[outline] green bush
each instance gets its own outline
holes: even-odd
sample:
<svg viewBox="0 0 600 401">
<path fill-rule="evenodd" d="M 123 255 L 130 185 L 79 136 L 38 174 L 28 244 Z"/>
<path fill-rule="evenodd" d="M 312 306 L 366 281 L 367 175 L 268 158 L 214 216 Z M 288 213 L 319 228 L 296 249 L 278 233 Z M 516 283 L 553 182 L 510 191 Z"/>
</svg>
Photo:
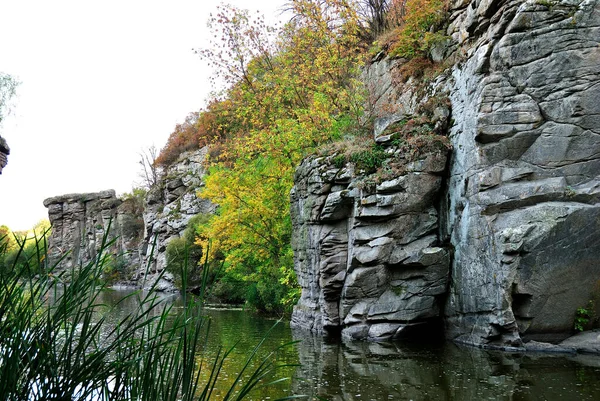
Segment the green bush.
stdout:
<svg viewBox="0 0 600 401">
<path fill-rule="evenodd" d="M 240 305 L 246 303 L 250 287 L 253 283 L 242 281 L 234 281 L 227 277 L 215 279 L 209 294 L 209 301 L 233 305 Z"/>
<path fill-rule="evenodd" d="M 202 277 L 202 267 L 200 266 L 203 255 L 202 247 L 195 243 L 196 229 L 199 225 L 204 224 L 208 221 L 209 216 L 204 214 L 198 214 L 190 219 L 181 237 L 172 239 L 167 246 L 166 252 L 167 262 L 166 270 L 174 275 L 176 285 L 181 289 L 185 284 L 188 288 L 192 289 L 200 284 Z"/>
<path fill-rule="evenodd" d="M 384 161 L 388 158 L 388 154 L 385 152 L 384 148 L 376 144 L 374 144 L 371 149 L 362 150 L 357 152 L 350 155 L 349 160 L 355 164 L 358 170 L 363 170 L 368 173 L 374 172 L 377 168 L 381 167 Z"/>
<path fill-rule="evenodd" d="M 585 330 L 589 328 L 592 317 L 594 313 L 594 302 L 590 300 L 586 307 L 582 307 L 578 308 L 575 315 L 574 324 L 574 329 L 580 332 Z"/>
<path fill-rule="evenodd" d="M 10 240 L 8 236 L 0 237 L 0 245 L 3 249 L 0 253 L 0 268 L 2 271 L 9 270 L 15 270 L 24 274 L 33 275 L 40 273 L 44 267 L 47 248 L 48 245 L 44 234 L 39 238 L 36 234 L 32 237 L 20 236 L 15 234 L 14 239 Z"/>
</svg>

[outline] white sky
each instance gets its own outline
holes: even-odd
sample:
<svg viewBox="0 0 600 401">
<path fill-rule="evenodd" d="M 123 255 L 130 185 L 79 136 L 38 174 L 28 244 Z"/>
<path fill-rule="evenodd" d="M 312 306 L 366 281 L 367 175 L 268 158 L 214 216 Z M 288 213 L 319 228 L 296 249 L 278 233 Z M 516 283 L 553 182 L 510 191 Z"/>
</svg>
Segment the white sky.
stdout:
<svg viewBox="0 0 600 401">
<path fill-rule="evenodd" d="M 8 163 L 0 177 L 0 225 L 5 224 L 13 230 L 26 230 L 48 215 L 42 203 L 45 198 L 69 193 L 94 192 L 113 188 L 119 193 L 131 191 L 134 182 L 139 182 L 138 152 L 152 145 L 162 148 L 177 122 L 182 122 L 187 114 L 203 107 L 211 88 L 209 83 L 210 69 L 191 49 L 208 46 L 209 33 L 206 24 L 210 13 L 216 11 L 219 0 L 51 0 L 0 0 L 0 71 L 16 76 L 21 82 L 13 114 L 7 118 L 0 132 L 11 148 Z M 260 9 L 271 20 L 277 19 L 284 0 L 231 0 L 227 3 L 254 11 Z"/>
</svg>

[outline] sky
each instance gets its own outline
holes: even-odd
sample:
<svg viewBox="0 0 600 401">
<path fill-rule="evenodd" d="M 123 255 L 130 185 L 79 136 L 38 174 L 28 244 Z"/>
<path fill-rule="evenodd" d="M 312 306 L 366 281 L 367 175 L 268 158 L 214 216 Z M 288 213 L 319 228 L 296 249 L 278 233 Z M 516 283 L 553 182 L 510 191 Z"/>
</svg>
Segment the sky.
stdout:
<svg viewBox="0 0 600 401">
<path fill-rule="evenodd" d="M 12 112 L 0 128 L 0 135 L 6 139 L 11 150 L 7 165 L 0 176 L 0 225 L 6 225 L 14 231 L 28 229 L 48 215 L 42 201 L 49 197 L 70 193 L 96 192 L 112 188 L 119 194 L 130 191 L 140 180 L 139 153 L 151 146 L 162 148 L 176 124 L 182 122 L 187 114 L 205 107 L 211 88 L 209 80 L 212 72 L 207 63 L 191 50 L 209 46 L 210 33 L 207 24 L 210 12 L 214 13 L 221 2 L 216 0 L 52 0 L 0 0 L 0 71 L 15 76 L 21 82 Z M 226 3 L 253 11 L 260 10 L 270 22 L 281 19 L 281 9 L 286 0 L 231 0 Z"/>
</svg>

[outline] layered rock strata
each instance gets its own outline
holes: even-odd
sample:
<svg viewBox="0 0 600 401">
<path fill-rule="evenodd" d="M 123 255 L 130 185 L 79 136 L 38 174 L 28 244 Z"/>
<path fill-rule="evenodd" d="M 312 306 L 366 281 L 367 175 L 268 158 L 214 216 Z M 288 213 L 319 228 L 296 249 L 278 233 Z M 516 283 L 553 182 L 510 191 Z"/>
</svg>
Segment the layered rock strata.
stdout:
<svg viewBox="0 0 600 401">
<path fill-rule="evenodd" d="M 448 92 L 451 103 L 453 124 L 449 134 L 453 149 L 447 171 L 422 171 L 411 179 L 428 181 L 432 175 L 448 176 L 447 184 L 439 192 L 440 205 L 424 202 L 427 207 L 402 219 L 382 199 L 388 190 L 380 187 L 366 196 L 341 179 L 319 159 L 309 159 L 299 168 L 293 198 L 295 264 L 304 293 L 292 319 L 296 325 L 321 331 L 329 327 L 342 327 L 347 336 L 376 339 L 394 337 L 416 307 L 398 302 L 405 292 L 395 293 L 395 251 L 381 250 L 423 243 L 417 254 L 425 255 L 439 244 L 451 243 L 453 249 L 448 292 L 433 295 L 438 300 L 447 295 L 443 313 L 447 338 L 460 342 L 493 347 L 522 347 L 524 340 L 558 341 L 572 334 L 576 310 L 600 300 L 600 79 L 600 3 L 596 0 L 535 1 L 457 0 L 451 6 L 448 35 L 453 39 L 436 51 L 454 65 L 424 90 Z M 370 67 L 365 74 L 376 112 L 375 141 L 388 144 L 384 127 L 414 111 L 418 102 L 410 85 L 398 86 L 393 83 L 394 72 L 404 61 L 381 60 Z M 410 234 L 419 224 L 412 220 L 437 206 L 439 217 L 431 218 L 431 228 L 440 223 L 439 238 L 428 239 L 436 230 L 419 237 Z M 378 303 L 396 306 L 396 310 L 381 308 L 384 313 L 377 315 Z M 357 236 L 365 224 L 377 227 Z M 400 318 L 388 328 L 383 327 L 392 316 Z M 415 189 L 425 184 L 413 183 Z M 370 210 L 366 216 L 360 209 Z"/>
<path fill-rule="evenodd" d="M 106 250 L 114 256 L 114 264 L 118 265 L 120 276 L 126 275 L 127 283 L 142 288 L 154 287 L 163 291 L 177 291 L 171 274 L 164 272 L 166 265 L 166 247 L 173 238 L 179 237 L 185 229 L 189 220 L 198 213 L 214 213 L 215 206 L 206 200 L 198 198 L 196 192 L 203 184 L 202 179 L 205 173 L 203 165 L 208 150 L 204 148 L 197 151 L 185 153 L 173 164 L 160 174 L 158 182 L 148 193 L 145 202 L 134 197 L 123 200 L 116 197 L 114 190 L 82 194 L 69 194 L 46 199 L 44 203 L 48 210 L 52 231 L 49 241 L 49 255 L 52 262 L 60 261 L 60 269 L 66 269 L 84 264 L 96 258 L 104 237 L 115 243 Z"/>
<path fill-rule="evenodd" d="M 558 341 L 572 333 L 576 310 L 599 297 L 600 263 L 600 74 L 600 4 L 596 1 L 495 1 L 485 2 L 473 1 L 465 10 L 454 13 L 449 32 L 468 52 L 467 60 L 454 67 L 448 84 L 456 123 L 450 134 L 454 149 L 450 172 L 447 232 L 455 249 L 454 268 L 446 312 L 447 337 L 472 344 L 521 345 L 523 339 Z"/>
<path fill-rule="evenodd" d="M 442 305 L 441 300 L 447 289 L 450 256 L 448 250 L 440 245 L 436 234 L 439 226 L 438 211 L 434 208 L 439 194 L 447 159 L 444 154 L 438 153 L 406 165 L 404 173 L 392 179 L 374 183 L 373 178 L 360 173 L 352 162 L 337 168 L 332 161 L 332 157 L 310 157 L 298 168 L 292 195 L 293 248 L 295 255 L 295 267 L 298 280 L 303 289 L 301 299 L 293 312 L 292 325 L 320 332 L 335 332 L 341 330 L 344 337 L 379 340 L 402 337 L 439 320 Z"/>
<path fill-rule="evenodd" d="M 124 201 L 116 197 L 114 190 L 107 190 L 96 193 L 70 194 L 49 198 L 44 201 L 44 205 L 48 208 L 49 219 L 52 226 L 52 233 L 48 240 L 49 246 L 48 251 L 51 265 L 58 263 L 58 270 L 72 269 L 96 259 L 101 249 L 103 242 L 114 242 L 103 250 L 105 254 L 110 254 L 114 259 L 110 262 L 132 272 L 139 268 L 140 262 L 139 246 L 143 237 L 143 221 L 141 217 L 141 211 L 131 201 Z"/>
<path fill-rule="evenodd" d="M 7 158 L 10 153 L 10 150 L 6 141 L 4 138 L 0 137 L 0 174 L 2 174 L 3 167 L 4 168 L 7 164 Z"/>
<path fill-rule="evenodd" d="M 209 148 L 205 147 L 199 150 L 182 154 L 176 162 L 161 172 L 158 182 L 148 193 L 147 202 L 143 216 L 145 227 L 142 265 L 138 272 L 138 281 L 142 287 L 152 286 L 158 277 L 163 275 L 156 287 L 161 290 L 176 290 L 172 275 L 167 272 L 163 272 L 167 264 L 166 249 L 169 242 L 174 238 L 181 236 L 191 218 L 200 213 L 208 214 L 213 213 L 216 207 L 209 201 L 198 197 L 197 192 L 203 185 L 203 178 L 206 172 L 204 166 L 207 154 Z"/>
</svg>

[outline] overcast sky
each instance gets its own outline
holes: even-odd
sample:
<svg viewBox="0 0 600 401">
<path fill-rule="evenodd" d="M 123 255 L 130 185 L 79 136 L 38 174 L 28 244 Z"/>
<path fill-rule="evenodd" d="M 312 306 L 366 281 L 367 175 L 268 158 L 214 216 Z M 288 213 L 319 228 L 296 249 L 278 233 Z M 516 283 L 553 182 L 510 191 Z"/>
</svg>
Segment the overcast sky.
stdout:
<svg viewBox="0 0 600 401">
<path fill-rule="evenodd" d="M 0 71 L 16 76 L 23 83 L 19 86 L 16 107 L 0 131 L 12 150 L 0 179 L 0 222 L 15 230 L 26 230 L 48 215 L 42 203 L 45 198 L 68 193 L 95 192 L 111 188 L 121 193 L 130 191 L 138 178 L 139 151 L 152 145 L 162 148 L 177 122 L 182 122 L 186 115 L 203 107 L 211 89 L 209 79 L 211 72 L 206 63 L 193 53 L 192 48 L 207 47 L 209 35 L 206 23 L 210 12 L 214 12 L 220 1 L 214 0 L 101 0 L 0 0 Z M 284 0 L 250 1 L 232 0 L 227 3 L 252 10 L 261 10 L 270 21 L 279 18 Z"/>
</svg>

